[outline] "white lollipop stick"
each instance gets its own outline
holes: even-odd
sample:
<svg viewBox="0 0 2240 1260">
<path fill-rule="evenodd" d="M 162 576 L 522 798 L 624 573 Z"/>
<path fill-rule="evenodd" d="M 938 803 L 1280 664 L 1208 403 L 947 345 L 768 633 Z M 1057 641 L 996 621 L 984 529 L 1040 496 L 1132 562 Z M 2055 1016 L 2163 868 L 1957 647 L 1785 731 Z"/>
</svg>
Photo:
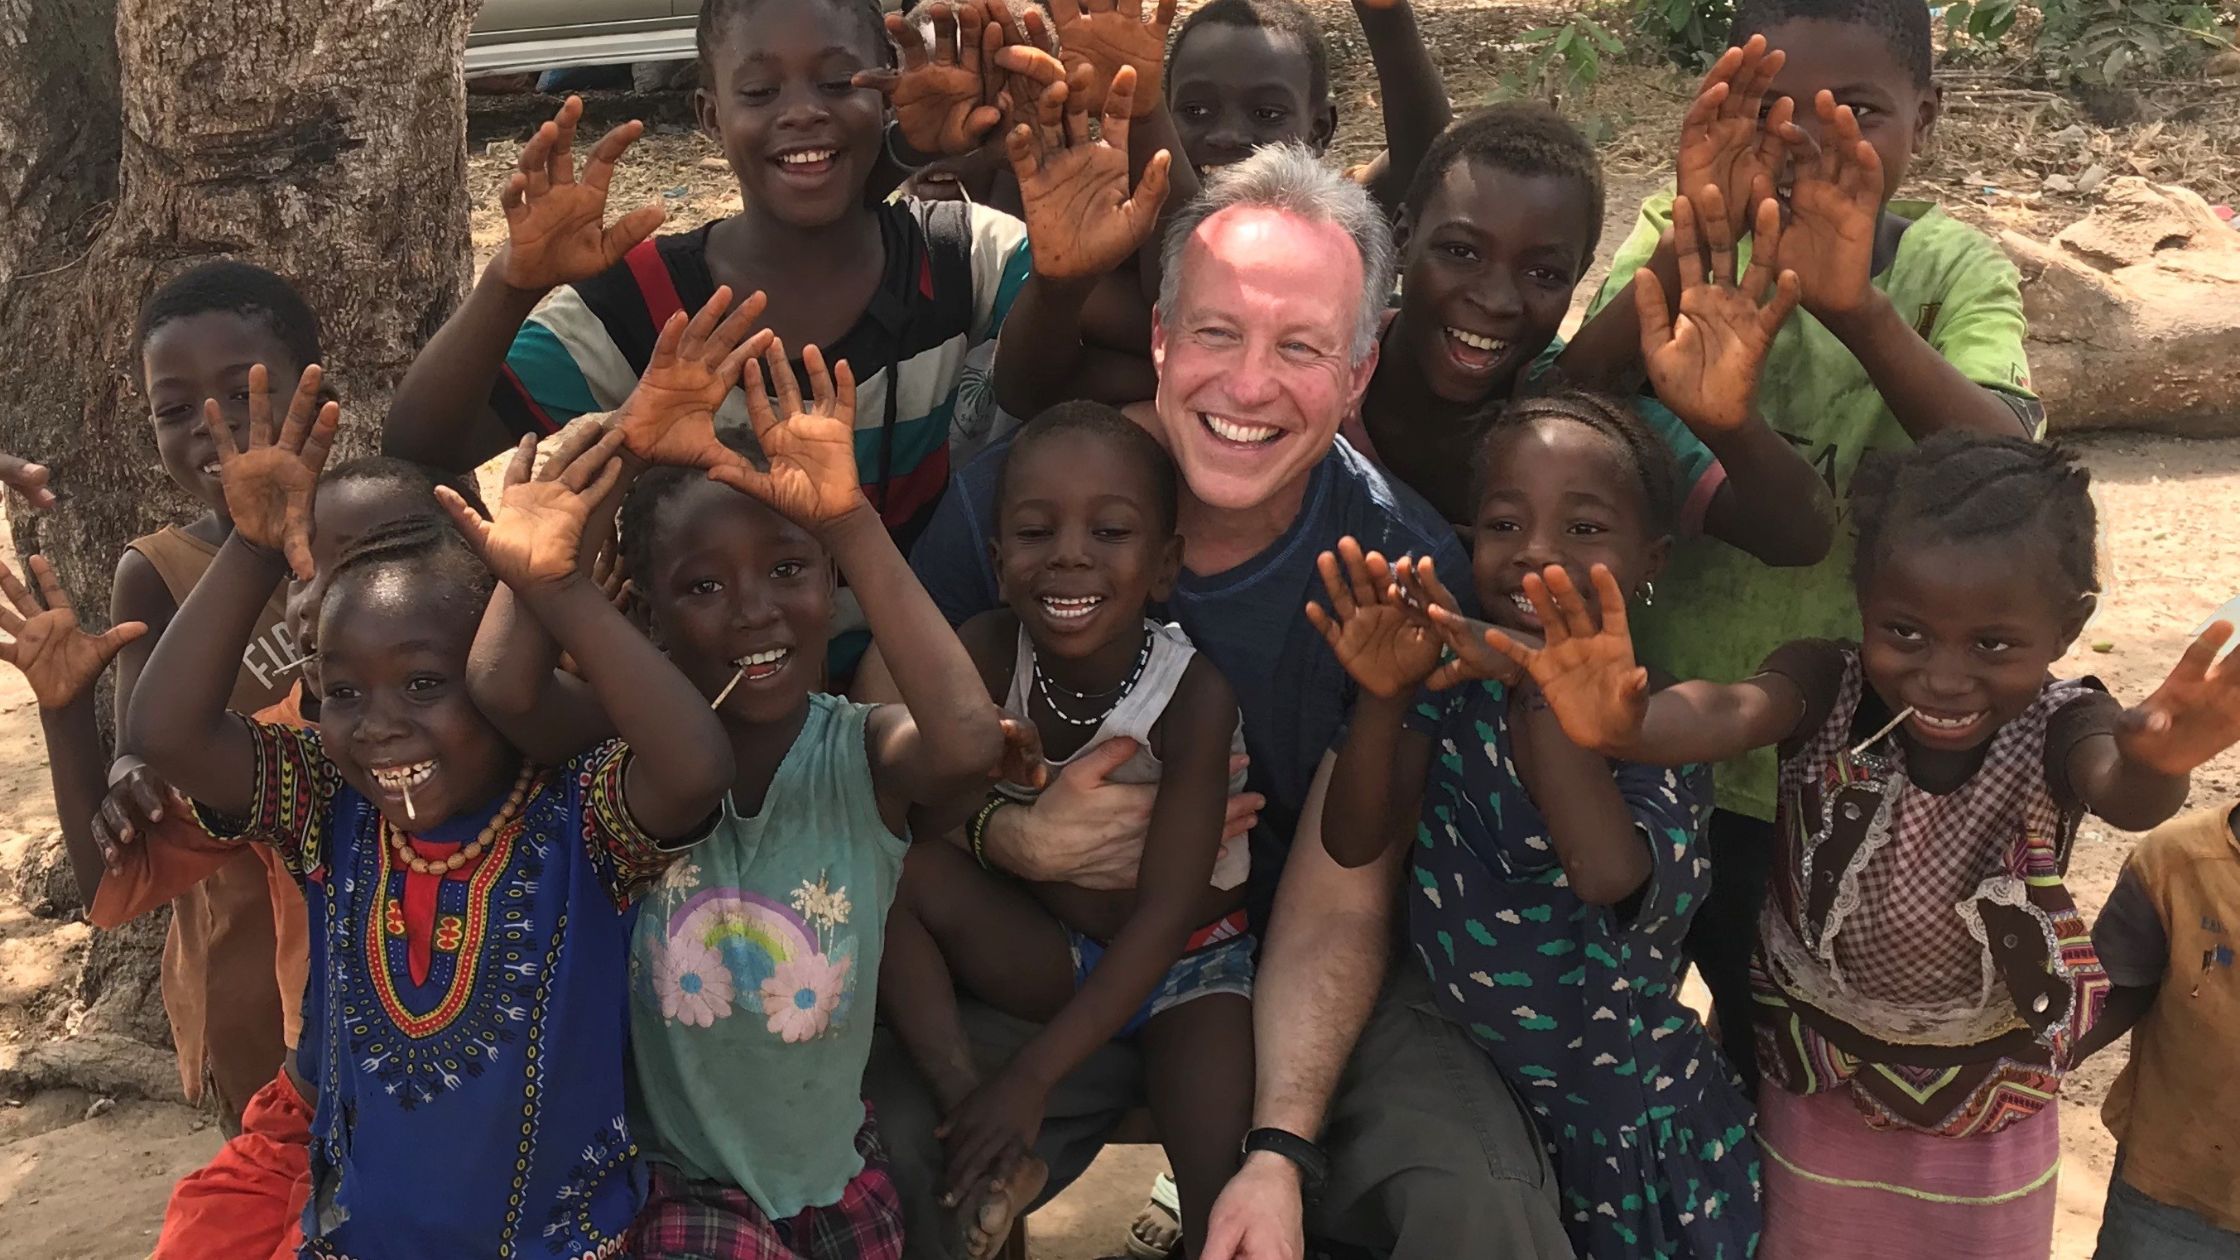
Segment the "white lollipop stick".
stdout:
<svg viewBox="0 0 2240 1260">
<path fill-rule="evenodd" d="M 718 709 L 743 679 L 746 666 L 740 665 L 730 680 L 709 705 L 711 709 Z"/>
<path fill-rule="evenodd" d="M 411 797 L 409 781 L 400 782 L 400 787 L 409 821 L 417 822 L 416 812 Z"/>
<path fill-rule="evenodd" d="M 1894 731 L 1917 711 L 1913 706 L 1908 706 L 1872 735 L 1851 749 L 1849 755 L 1855 757 Z"/>
</svg>

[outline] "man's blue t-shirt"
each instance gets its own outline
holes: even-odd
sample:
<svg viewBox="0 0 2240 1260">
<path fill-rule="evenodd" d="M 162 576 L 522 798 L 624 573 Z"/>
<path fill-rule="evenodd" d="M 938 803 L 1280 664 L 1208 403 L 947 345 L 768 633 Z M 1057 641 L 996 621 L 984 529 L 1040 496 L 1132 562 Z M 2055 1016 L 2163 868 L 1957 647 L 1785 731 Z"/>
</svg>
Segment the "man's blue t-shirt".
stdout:
<svg viewBox="0 0 2240 1260">
<path fill-rule="evenodd" d="M 1253 837 L 1252 904 L 1256 923 L 1263 920 L 1315 771 L 1345 725 L 1358 689 L 1302 611 L 1308 600 L 1327 603 L 1315 560 L 1346 534 L 1388 557 L 1430 555 L 1470 614 L 1476 612 L 1469 575 L 1469 557 L 1449 526 L 1428 503 L 1339 438 L 1312 471 L 1299 514 L 1286 532 L 1255 557 L 1216 575 L 1199 575 L 1185 569 L 1160 614 L 1176 622 L 1226 678 L 1238 698 L 1251 765 L 1247 785 L 1268 799 Z M 983 453 L 961 471 L 912 552 L 913 569 L 952 625 L 1001 606 L 989 546 L 995 531 L 997 482 L 1009 442 Z"/>
</svg>

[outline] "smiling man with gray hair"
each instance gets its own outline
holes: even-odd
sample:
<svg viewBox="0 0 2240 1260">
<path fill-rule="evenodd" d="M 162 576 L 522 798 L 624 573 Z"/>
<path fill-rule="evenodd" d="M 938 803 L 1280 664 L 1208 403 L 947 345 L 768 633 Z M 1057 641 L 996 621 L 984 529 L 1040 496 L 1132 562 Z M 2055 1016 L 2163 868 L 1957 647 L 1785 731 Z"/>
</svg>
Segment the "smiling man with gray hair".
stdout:
<svg viewBox="0 0 2240 1260">
<path fill-rule="evenodd" d="M 1322 593 L 1315 557 L 1348 534 L 1386 555 L 1434 556 L 1446 573 L 1468 573 L 1468 556 L 1436 511 L 1337 436 L 1375 370 L 1378 321 L 1393 282 L 1394 243 L 1371 197 L 1296 146 L 1281 146 L 1224 169 L 1168 224 L 1152 338 L 1158 396 L 1129 413 L 1167 446 L 1178 466 L 1184 567 L 1163 610 L 1224 673 L 1239 701 L 1260 810 L 1252 835 L 1251 913 L 1264 942 L 1254 999 L 1256 1081 L 1249 1152 L 1195 1243 L 1212 1260 L 1297 1260 L 1305 1234 L 1403 1259 L 1462 1256 L 1569 1257 L 1551 1170 L 1520 1106 L 1464 1031 L 1437 1015 L 1420 965 L 1392 957 L 1406 845 L 1376 865 L 1347 871 L 1327 855 L 1318 832 L 1323 786 L 1356 689 L 1300 610 Z M 999 806 L 984 827 L 986 859 L 1024 879 L 1132 888 L 1155 787 L 1111 783 L 1080 757 L 1033 804 Z M 1000 605 L 990 557 L 1001 446 L 963 470 L 913 555 L 913 566 L 953 625 Z M 995 371 L 1001 404 L 1028 417 L 1059 401 L 1079 353 L 1079 313 L 1088 282 L 1035 275 L 1007 324 Z M 943 1254 L 922 1227 L 946 1234 L 930 1201 L 942 1166 L 930 1106 L 904 1060 L 876 1055 L 868 1082 L 913 1221 L 912 1256 Z M 1141 1086 L 1128 1049 L 1116 1044 L 1050 1092 L 1040 1151 L 1057 1187 L 1077 1173 Z M 967 1024 L 984 1054 L 1001 1057 L 1033 1029 L 968 1006 Z M 867 663 L 865 686 L 881 691 L 884 671 Z"/>
</svg>

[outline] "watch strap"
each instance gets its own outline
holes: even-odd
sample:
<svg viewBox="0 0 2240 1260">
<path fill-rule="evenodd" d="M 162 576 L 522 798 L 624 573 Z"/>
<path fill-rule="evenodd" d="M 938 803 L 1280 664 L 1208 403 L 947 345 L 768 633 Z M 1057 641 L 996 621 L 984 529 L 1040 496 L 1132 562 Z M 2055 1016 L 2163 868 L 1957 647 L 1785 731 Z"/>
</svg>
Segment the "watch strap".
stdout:
<svg viewBox="0 0 2240 1260">
<path fill-rule="evenodd" d="M 1292 1162 L 1300 1171 L 1303 1190 L 1310 1194 L 1320 1189 L 1328 1177 L 1329 1163 L 1326 1153 L 1314 1142 L 1290 1131 L 1278 1128 L 1257 1128 L 1247 1133 L 1242 1148 L 1244 1153 L 1269 1152 Z"/>
</svg>

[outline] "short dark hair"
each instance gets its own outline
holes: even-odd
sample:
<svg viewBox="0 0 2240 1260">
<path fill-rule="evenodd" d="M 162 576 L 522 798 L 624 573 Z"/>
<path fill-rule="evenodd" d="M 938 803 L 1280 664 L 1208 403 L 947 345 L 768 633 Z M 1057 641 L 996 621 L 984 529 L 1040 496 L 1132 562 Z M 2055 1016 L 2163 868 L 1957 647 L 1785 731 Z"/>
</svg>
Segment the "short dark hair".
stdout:
<svg viewBox="0 0 2240 1260">
<path fill-rule="evenodd" d="M 430 515 L 440 517 L 442 512 L 432 495 L 436 485 L 447 485 L 487 518 L 490 513 L 472 474 L 456 474 L 425 464 L 385 455 L 369 455 L 350 459 L 327 470 L 321 478 L 322 484 L 336 485 L 357 482 L 371 482 L 427 495 Z"/>
<path fill-rule="evenodd" d="M 1728 42 L 1736 47 L 1776 26 L 1795 20 L 1816 20 L 1862 26 L 1880 36 L 1899 65 L 1911 75 L 1917 87 L 1926 89 L 1932 84 L 1933 38 L 1929 6 L 1919 0 L 1736 0 Z"/>
<path fill-rule="evenodd" d="M 725 36 L 727 25 L 743 18 L 762 0 L 704 0 L 699 11 L 696 29 L 696 46 L 704 83 L 712 84 L 712 61 L 717 48 Z M 875 63 L 889 66 L 895 65 L 895 50 L 886 33 L 883 11 L 876 0 L 820 0 L 859 24 Z"/>
<path fill-rule="evenodd" d="M 620 511 L 618 529 L 622 560 L 626 571 L 643 592 L 645 576 L 650 570 L 653 551 L 654 522 L 662 505 L 687 486 L 706 479 L 701 470 L 674 465 L 657 465 L 639 476 L 630 488 Z"/>
<path fill-rule="evenodd" d="M 2047 547 L 2072 599 L 2097 592 L 2097 511 L 2089 492 L 2090 472 L 2071 450 L 2018 437 L 1994 437 L 1947 430 L 1902 451 L 1877 454 L 1861 462 L 1850 487 L 1858 537 L 1853 572 L 1855 587 L 1862 589 L 1898 547 L 2015 538 Z"/>
<path fill-rule="evenodd" d="M 409 578 L 420 603 L 480 613 L 495 589 L 496 579 L 447 519 L 415 515 L 382 524 L 360 536 L 338 558 L 323 591 L 320 616 L 338 588 L 367 581 L 384 572 L 403 571 Z"/>
<path fill-rule="evenodd" d="M 194 266 L 164 283 L 143 303 L 136 324 L 132 346 L 135 363 L 139 360 L 150 337 L 167 323 L 207 313 L 222 312 L 261 322 L 296 360 L 297 370 L 322 361 L 320 320 L 290 281 L 259 266 L 229 258 Z M 272 387 L 284 397 L 296 382 L 278 380 L 276 371 Z"/>
<path fill-rule="evenodd" d="M 1297 39 L 1303 48 L 1308 62 L 1308 106 L 1317 110 L 1330 100 L 1329 70 L 1330 50 L 1321 26 L 1310 10 L 1296 0 L 1212 0 L 1183 19 L 1172 36 L 1167 55 L 1167 69 L 1171 72 L 1175 57 L 1190 33 L 1202 25 L 1222 25 L 1263 30 Z"/>
<path fill-rule="evenodd" d="M 1522 176 L 1550 176 L 1575 180 L 1588 203 L 1586 220 L 1590 229 L 1583 260 L 1591 262 L 1599 245 L 1605 200 L 1602 166 L 1595 148 L 1576 127 L 1543 104 L 1509 101 L 1484 108 L 1455 121 L 1431 143 L 1406 192 L 1402 205 L 1411 222 L 1419 218 L 1430 198 L 1451 169 L 1462 161 L 1478 161 L 1503 171 Z"/>
<path fill-rule="evenodd" d="M 1176 530 L 1178 517 L 1177 471 L 1170 455 L 1159 442 L 1120 411 L 1108 405 L 1091 401 L 1070 401 L 1054 405 L 1038 415 L 1014 439 L 1005 457 L 996 487 L 996 511 L 999 522 L 1009 498 L 1010 472 L 1021 451 L 1065 433 L 1080 433 L 1099 438 L 1116 448 L 1119 455 L 1140 465 L 1156 497 L 1150 508 L 1154 518 L 1169 536 Z M 1106 478 L 1105 466 L 1083 470 L 1083 475 Z"/>
<path fill-rule="evenodd" d="M 1649 527 L 1658 534 L 1670 535 L 1676 529 L 1680 507 L 1679 474 L 1670 448 L 1627 401 L 1601 392 L 1566 388 L 1510 400 L 1501 406 L 1478 446 L 1473 469 L 1473 499 L 1482 498 L 1494 454 L 1510 436 L 1537 420 L 1554 418 L 1573 422 L 1600 434 L 1617 447 L 1636 478 Z"/>
</svg>

